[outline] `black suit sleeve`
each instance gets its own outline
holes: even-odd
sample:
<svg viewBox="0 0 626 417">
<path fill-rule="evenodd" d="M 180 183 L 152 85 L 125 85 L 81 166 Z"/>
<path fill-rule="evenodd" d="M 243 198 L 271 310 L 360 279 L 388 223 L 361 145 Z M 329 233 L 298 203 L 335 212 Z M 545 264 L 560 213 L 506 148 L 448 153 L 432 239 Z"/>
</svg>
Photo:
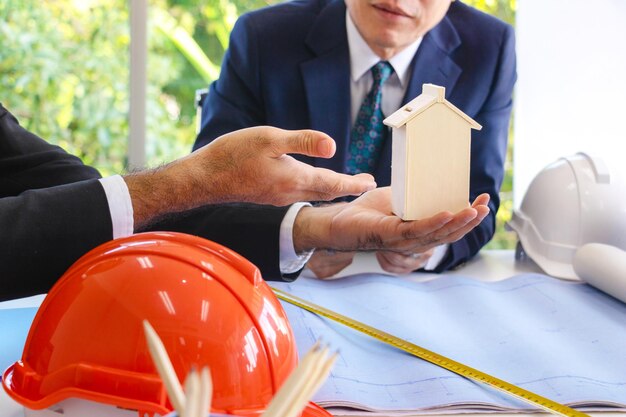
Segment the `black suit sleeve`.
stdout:
<svg viewBox="0 0 626 417">
<path fill-rule="evenodd" d="M 95 169 L 85 166 L 76 158 L 21 128 L 13 116 L 0 105 L 0 262 L 2 269 L 0 276 L 0 300 L 47 292 L 52 285 L 75 260 L 90 249 L 112 238 L 110 214 L 104 190 L 97 179 L 99 175 Z"/>
<path fill-rule="evenodd" d="M 151 226 L 148 230 L 178 231 L 203 237 L 228 247 L 246 258 L 258 267 L 266 280 L 293 280 L 298 274 L 283 275 L 280 271 L 279 256 L 279 239 L 280 227 L 288 207 L 277 207 L 248 204 L 230 204 L 224 205 L 202 207 L 161 221 Z"/>
<path fill-rule="evenodd" d="M 20 127 L 16 119 L 0 105 L 0 263 L 2 270 L 0 274 L 0 300 L 45 293 L 80 256 L 112 238 L 112 224 L 107 200 L 96 170 L 85 165 L 77 158 Z M 210 239 L 231 248 L 257 265 L 265 279 L 292 280 L 296 275 L 282 276 L 279 266 L 279 235 L 281 222 L 288 208 L 250 205 L 224 205 L 203 207 L 162 220 L 148 229 L 184 232 Z"/>
</svg>

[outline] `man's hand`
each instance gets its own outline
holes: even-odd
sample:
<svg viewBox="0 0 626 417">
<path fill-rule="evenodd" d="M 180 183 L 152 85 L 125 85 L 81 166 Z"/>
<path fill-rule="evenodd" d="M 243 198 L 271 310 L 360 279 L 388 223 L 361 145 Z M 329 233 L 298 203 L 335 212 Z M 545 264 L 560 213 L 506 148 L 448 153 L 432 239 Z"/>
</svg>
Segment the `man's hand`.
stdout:
<svg viewBox="0 0 626 417">
<path fill-rule="evenodd" d="M 480 195 L 471 206 L 455 214 L 443 212 L 426 219 L 405 222 L 391 213 L 391 190 L 387 187 L 370 191 L 350 203 L 336 204 L 320 207 L 304 207 L 297 216 L 294 226 L 294 246 L 297 252 L 315 248 L 341 251 L 368 250 L 383 250 L 401 253 L 423 253 L 441 244 L 453 242 L 461 238 L 479 224 L 489 212 L 487 205 L 490 197 L 486 194 Z"/>
<path fill-rule="evenodd" d="M 393 274 L 406 274 L 419 269 L 425 267 L 434 252 L 434 248 L 423 252 L 403 253 L 388 251 L 380 251 L 376 253 L 376 257 L 382 269 Z"/>
<path fill-rule="evenodd" d="M 403 253 L 388 251 L 376 251 L 376 257 L 379 264 L 384 271 L 394 274 L 407 274 L 411 272 L 424 267 L 432 255 L 435 250 L 432 249 L 422 253 Z M 323 250 L 319 250 L 314 253 L 306 265 L 315 275 L 318 279 L 327 279 L 339 273 L 352 264 L 356 252 L 339 252 Z"/>
<path fill-rule="evenodd" d="M 287 154 L 296 153 L 314 157 L 331 158 L 335 152 L 335 143 L 328 135 L 312 130 L 288 131 L 271 127 L 254 127 L 227 134 L 187 156 L 160 168 L 127 175 L 125 179 L 131 195 L 136 226 L 140 228 L 155 219 L 166 214 L 187 210 L 203 205 L 230 202 L 251 202 L 260 204 L 287 205 L 299 201 L 314 201 L 329 200 L 348 195 L 358 195 L 375 188 L 376 184 L 372 176 L 366 173 L 353 176 L 337 173 L 331 170 L 313 167 L 298 161 Z"/>
<path fill-rule="evenodd" d="M 372 176 L 366 173 L 352 176 L 321 168 L 316 168 L 296 160 L 287 154 L 301 154 L 314 157 L 330 158 L 334 155 L 336 148 L 335 142 L 326 134 L 311 130 L 289 131 L 271 127 L 256 127 L 237 131 L 223 136 L 197 151 L 189 157 L 192 168 L 200 166 L 206 175 L 198 175 L 195 180 L 206 185 L 197 184 L 200 190 L 204 189 L 213 202 L 248 202 L 281 206 L 288 205 L 298 201 L 328 201 L 345 195 L 359 195 L 366 191 L 373 189 L 376 185 Z"/>
<path fill-rule="evenodd" d="M 307 267 L 320 279 L 325 279 L 333 276 L 352 264 L 355 252 L 337 252 L 333 251 L 319 250 L 313 254 L 307 264 Z"/>
<path fill-rule="evenodd" d="M 421 253 L 404 253 L 389 251 L 376 251 L 376 257 L 379 264 L 384 271 L 394 274 L 407 274 L 419 269 L 425 267 L 434 252 L 434 248 Z M 321 250 L 315 252 L 307 263 L 307 267 L 320 279 L 327 279 L 339 273 L 352 264 L 356 252 L 340 252 Z"/>
</svg>

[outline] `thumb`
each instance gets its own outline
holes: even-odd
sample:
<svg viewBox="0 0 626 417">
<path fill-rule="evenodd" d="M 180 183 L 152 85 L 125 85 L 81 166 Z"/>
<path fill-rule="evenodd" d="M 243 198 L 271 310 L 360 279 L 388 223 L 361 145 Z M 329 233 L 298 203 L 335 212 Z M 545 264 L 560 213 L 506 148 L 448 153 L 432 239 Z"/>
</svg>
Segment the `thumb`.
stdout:
<svg viewBox="0 0 626 417">
<path fill-rule="evenodd" d="M 278 154 L 288 154 L 292 153 L 301 154 L 314 157 L 330 158 L 335 154 L 336 148 L 335 141 L 329 136 L 321 132 L 313 130 L 300 130 L 298 131 L 285 131 L 285 135 L 277 143 L 274 149 Z"/>
</svg>

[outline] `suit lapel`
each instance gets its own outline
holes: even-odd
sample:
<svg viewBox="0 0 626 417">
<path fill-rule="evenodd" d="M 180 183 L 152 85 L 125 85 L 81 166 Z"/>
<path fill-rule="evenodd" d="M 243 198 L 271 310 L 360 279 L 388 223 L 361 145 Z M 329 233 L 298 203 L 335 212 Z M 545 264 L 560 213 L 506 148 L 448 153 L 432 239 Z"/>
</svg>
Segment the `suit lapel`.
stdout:
<svg viewBox="0 0 626 417">
<path fill-rule="evenodd" d="M 448 18 L 444 16 L 444 19 L 434 28 L 426 34 L 414 58 L 413 69 L 403 104 L 421 94 L 423 83 L 432 83 L 446 88 L 446 97 L 451 96 L 454 87 L 462 71 L 462 70 L 452 59 L 450 55 L 461 43 L 460 37 Z"/>
<path fill-rule="evenodd" d="M 331 159 L 315 159 L 315 165 L 343 172 L 344 168 L 347 150 L 349 146 L 350 118 L 350 66 L 348 46 L 345 25 L 345 5 L 343 1 L 336 1 L 331 3 L 321 12 L 313 26 L 306 41 L 307 45 L 315 55 L 311 60 L 304 62 L 300 66 L 304 84 L 309 112 L 311 128 L 322 131 L 330 135 L 337 143 L 337 154 Z"/>
</svg>

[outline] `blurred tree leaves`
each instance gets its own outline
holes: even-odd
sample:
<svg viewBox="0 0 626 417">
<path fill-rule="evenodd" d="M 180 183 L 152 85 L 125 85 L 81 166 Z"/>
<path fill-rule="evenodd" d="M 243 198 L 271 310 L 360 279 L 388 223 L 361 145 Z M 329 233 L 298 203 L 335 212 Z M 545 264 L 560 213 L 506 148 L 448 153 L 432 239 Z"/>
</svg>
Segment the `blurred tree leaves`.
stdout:
<svg viewBox="0 0 626 417">
<path fill-rule="evenodd" d="M 104 174 L 123 172 L 126 161 L 128 128 L 129 28 L 127 0 L 0 0 L 0 35 L 4 41 L 0 53 L 0 90 L 3 104 L 17 116 L 23 126 L 50 141 L 81 157 L 85 163 L 96 166 Z M 154 0 L 150 2 L 147 123 L 148 131 L 146 147 L 149 164 L 154 165 L 188 153 L 195 137 L 194 116 L 194 95 L 196 89 L 206 87 L 209 80 L 216 76 L 228 41 L 228 35 L 238 15 L 247 10 L 276 2 L 259 0 Z M 177 42 L 189 45 L 192 36 L 200 47 L 192 57 L 183 55 Z M 205 72 L 199 72 L 198 64 L 208 64 Z"/>
<path fill-rule="evenodd" d="M 167 154 L 160 152 L 151 159 L 158 162 L 182 155 L 190 150 L 195 136 L 195 119 L 196 111 L 194 103 L 196 89 L 204 88 L 218 75 L 223 56 L 227 48 L 230 32 L 238 17 L 244 12 L 280 2 L 276 0 L 153 0 L 150 4 L 151 11 L 150 50 L 151 57 L 160 55 L 177 57 L 178 61 L 175 75 L 162 85 L 162 93 L 170 97 L 171 116 L 178 119 L 180 129 L 185 131 L 176 142 L 181 148 L 177 146 L 167 150 L 176 152 Z M 159 23 L 168 20 L 170 24 L 177 23 L 176 30 L 187 32 L 188 36 L 183 42 L 176 41 L 172 28 Z M 148 139 L 149 150 L 163 148 L 161 144 L 153 143 L 152 138 L 158 138 L 157 132 Z M 199 71 L 196 62 L 211 62 L 205 71 Z M 159 141 L 169 139 L 160 137 Z"/>
<path fill-rule="evenodd" d="M 464 0 L 465 3 L 494 16 L 512 25 L 515 25 L 515 15 L 517 8 L 517 0 Z"/>
<path fill-rule="evenodd" d="M 82 2 L 79 8 L 68 1 L 0 0 L 0 35 L 4 41 L 0 52 L 0 87 L 3 102 L 20 120 L 25 127 L 77 154 L 87 163 L 117 171 L 123 168 L 127 142 L 118 139 L 127 137 L 128 56 L 126 52 L 128 43 L 127 11 L 122 0 Z"/>
</svg>

